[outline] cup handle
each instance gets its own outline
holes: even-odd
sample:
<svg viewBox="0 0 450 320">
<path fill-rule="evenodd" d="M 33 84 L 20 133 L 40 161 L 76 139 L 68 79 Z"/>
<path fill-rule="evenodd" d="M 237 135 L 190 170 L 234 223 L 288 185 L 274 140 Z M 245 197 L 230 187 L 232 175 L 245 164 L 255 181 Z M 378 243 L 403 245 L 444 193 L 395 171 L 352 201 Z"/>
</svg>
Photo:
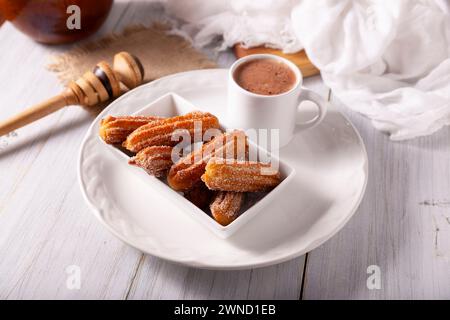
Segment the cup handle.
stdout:
<svg viewBox="0 0 450 320">
<path fill-rule="evenodd" d="M 324 118 L 326 114 L 329 104 L 325 99 L 318 94 L 310 90 L 303 87 L 299 100 L 299 104 L 304 101 L 310 101 L 314 102 L 317 106 L 318 110 L 318 115 L 312 119 L 305 122 L 296 122 L 295 133 L 301 131 L 312 128 L 318 125 Z"/>
</svg>

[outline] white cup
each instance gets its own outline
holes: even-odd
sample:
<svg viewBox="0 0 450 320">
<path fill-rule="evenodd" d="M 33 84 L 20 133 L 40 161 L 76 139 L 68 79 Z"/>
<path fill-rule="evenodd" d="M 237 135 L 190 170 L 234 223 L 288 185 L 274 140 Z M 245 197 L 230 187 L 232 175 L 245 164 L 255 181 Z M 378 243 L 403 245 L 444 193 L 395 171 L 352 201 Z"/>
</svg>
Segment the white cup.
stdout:
<svg viewBox="0 0 450 320">
<path fill-rule="evenodd" d="M 311 128 L 317 125 L 324 119 L 326 112 L 328 103 L 319 95 L 312 91 L 302 87 L 303 77 L 299 68 L 294 64 L 288 60 L 279 56 L 268 54 L 256 54 L 246 56 L 237 60 L 230 68 L 228 78 L 227 126 L 231 128 L 249 130 L 255 130 L 264 129 L 271 133 L 274 130 L 279 130 L 279 148 L 287 145 L 295 134 L 299 131 Z M 296 77 L 296 82 L 290 90 L 276 95 L 265 95 L 252 93 L 244 89 L 235 81 L 234 74 L 238 67 L 242 64 L 256 59 L 272 59 L 283 63 L 293 71 Z M 296 122 L 299 106 L 302 101 L 313 101 L 317 106 L 318 113 L 316 117 L 306 122 Z"/>
</svg>

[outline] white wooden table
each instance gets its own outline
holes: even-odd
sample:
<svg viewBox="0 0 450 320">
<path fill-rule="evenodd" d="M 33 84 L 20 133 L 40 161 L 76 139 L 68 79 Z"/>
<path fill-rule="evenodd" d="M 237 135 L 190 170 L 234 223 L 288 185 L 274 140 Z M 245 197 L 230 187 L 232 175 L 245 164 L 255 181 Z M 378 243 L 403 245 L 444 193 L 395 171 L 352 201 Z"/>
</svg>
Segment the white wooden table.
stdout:
<svg viewBox="0 0 450 320">
<path fill-rule="evenodd" d="M 365 299 L 450 298 L 450 128 L 445 128 L 432 136 L 399 143 L 389 141 L 387 136 L 374 130 L 367 119 L 346 109 L 323 84 L 319 76 L 307 80 L 305 84 L 330 99 L 351 119 L 361 133 L 368 151 L 370 174 L 366 195 L 358 211 L 345 228 L 325 244 L 304 256 L 279 265 L 255 270 L 227 272 L 199 270 L 176 265 L 141 253 L 118 240 L 102 227 L 90 212 L 81 195 L 76 176 L 77 152 L 83 136 L 94 116 L 77 107 L 67 108 L 39 122 L 0 139 L 0 299 L 44 298 L 109 299 L 283 299 Z M 54 75 L 45 70 L 49 55 L 55 48 L 38 45 L 5 23 L 0 29 L 0 117 L 3 118 L 59 92 L 62 88 Z M 100 34 L 119 30 L 130 23 L 156 20 L 164 15 L 162 6 L 145 2 L 117 2 Z M 368 268 L 371 264 L 380 267 L 381 289 L 367 288 Z M 67 284 L 72 265 L 79 266 L 81 273 L 81 289 L 71 289 Z M 227 66 L 234 60 L 230 52 L 218 56 L 219 65 Z"/>
</svg>

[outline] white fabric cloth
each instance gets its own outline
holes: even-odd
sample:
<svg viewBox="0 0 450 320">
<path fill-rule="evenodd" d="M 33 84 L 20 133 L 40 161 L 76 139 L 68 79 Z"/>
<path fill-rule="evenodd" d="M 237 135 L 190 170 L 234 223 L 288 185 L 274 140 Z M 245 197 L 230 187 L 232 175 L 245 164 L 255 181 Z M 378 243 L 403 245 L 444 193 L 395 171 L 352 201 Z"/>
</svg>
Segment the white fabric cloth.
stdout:
<svg viewBox="0 0 450 320">
<path fill-rule="evenodd" d="M 282 49 L 286 52 L 294 52 L 304 48 L 312 62 L 321 70 L 324 81 L 332 89 L 334 94 L 350 108 L 369 117 L 376 128 L 390 133 L 393 140 L 400 140 L 431 134 L 450 122 L 450 0 L 262 0 L 258 1 L 238 0 L 166 0 L 170 12 L 188 22 L 183 29 L 191 35 L 195 45 L 204 46 L 221 34 L 225 48 L 241 41 L 249 47 L 263 44 Z"/>
<path fill-rule="evenodd" d="M 195 45 L 201 47 L 206 46 L 218 35 L 223 36 L 223 49 L 233 46 L 236 42 L 240 42 L 249 47 L 264 44 L 276 48 L 282 48 L 286 52 L 295 52 L 303 49 L 294 31 L 290 18 L 291 11 L 297 1 L 285 0 L 259 0 L 255 1 L 243 0 L 167 0 L 167 7 L 172 14 L 188 22 L 188 25 L 183 26 L 183 30 L 192 36 Z"/>
</svg>

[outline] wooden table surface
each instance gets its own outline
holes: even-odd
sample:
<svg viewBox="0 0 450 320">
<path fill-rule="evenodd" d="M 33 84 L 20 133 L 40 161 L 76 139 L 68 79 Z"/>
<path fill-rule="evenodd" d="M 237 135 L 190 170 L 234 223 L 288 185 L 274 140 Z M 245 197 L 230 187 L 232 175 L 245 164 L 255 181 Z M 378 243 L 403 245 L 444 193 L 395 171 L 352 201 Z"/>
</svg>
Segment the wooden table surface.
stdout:
<svg viewBox="0 0 450 320">
<path fill-rule="evenodd" d="M 99 224 L 83 201 L 76 175 L 77 155 L 81 140 L 94 116 L 78 107 L 67 108 L 35 124 L 0 138 L 0 299 L 46 298 L 67 299 L 185 299 L 387 299 L 450 298 L 450 128 L 444 128 L 432 136 L 404 142 L 394 142 L 371 126 L 370 121 L 342 106 L 318 77 L 307 79 L 305 84 L 331 100 L 351 119 L 363 137 L 369 157 L 369 181 L 366 194 L 356 214 L 340 232 L 325 244 L 304 256 L 276 266 L 253 270 L 228 272 L 201 270 L 180 266 L 143 254 L 118 240 Z M 14 29 L 9 22 L 0 27 L 0 118 L 4 118 L 26 107 L 58 93 L 62 88 L 54 75 L 44 69 L 52 52 L 62 50 L 37 44 Z M 145 2 L 116 2 L 100 34 L 116 31 L 131 23 L 156 21 L 165 15 L 162 6 Z M 78 289 L 70 286 L 73 265 L 79 267 L 82 286 Z M 216 56 L 220 66 L 228 67 L 234 58 L 229 51 Z M 380 280 L 381 288 L 366 285 L 373 269 Z"/>
</svg>

